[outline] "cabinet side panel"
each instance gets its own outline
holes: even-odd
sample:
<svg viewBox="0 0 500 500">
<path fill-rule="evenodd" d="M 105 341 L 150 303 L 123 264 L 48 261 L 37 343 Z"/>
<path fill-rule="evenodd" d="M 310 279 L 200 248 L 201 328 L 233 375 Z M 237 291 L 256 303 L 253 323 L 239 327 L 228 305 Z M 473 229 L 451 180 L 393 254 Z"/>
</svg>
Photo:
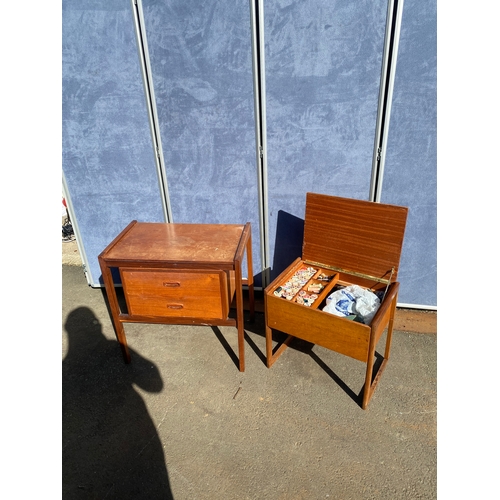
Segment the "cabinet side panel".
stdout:
<svg viewBox="0 0 500 500">
<path fill-rule="evenodd" d="M 360 361 L 366 362 L 368 358 L 368 352 L 370 336 L 370 330 L 368 326 L 338 317 L 327 313 L 290 302 L 285 299 L 266 294 L 265 299 L 266 322 L 269 327 L 283 332 L 351 357 Z"/>
</svg>

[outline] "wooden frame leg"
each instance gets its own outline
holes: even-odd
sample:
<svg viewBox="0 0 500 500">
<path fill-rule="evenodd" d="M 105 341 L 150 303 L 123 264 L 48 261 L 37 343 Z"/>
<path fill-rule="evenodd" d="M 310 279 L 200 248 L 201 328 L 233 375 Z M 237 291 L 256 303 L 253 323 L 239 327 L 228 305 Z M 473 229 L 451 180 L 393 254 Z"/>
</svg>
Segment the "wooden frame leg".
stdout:
<svg viewBox="0 0 500 500">
<path fill-rule="evenodd" d="M 389 358 L 391 345 L 394 322 L 394 318 L 397 301 L 397 295 L 392 301 L 390 316 L 387 328 L 386 346 L 385 347 L 384 358 L 380 366 L 377 371 L 375 378 L 372 383 L 373 370 L 376 346 L 374 341 L 371 341 L 368 356 L 367 368 L 366 373 L 362 404 L 362 409 L 366 409 L 381 376 L 385 368 Z"/>
<path fill-rule="evenodd" d="M 248 277 L 246 283 L 248 287 L 249 297 L 249 301 L 250 321 L 253 322 L 255 321 L 255 309 L 254 286 L 253 274 L 252 251 L 252 243 L 251 234 L 249 233 L 246 249 L 247 265 L 247 271 Z"/>
<path fill-rule="evenodd" d="M 266 364 L 269 369 L 272 365 L 273 363 L 272 356 L 272 329 L 266 325 L 265 327 L 266 349 Z"/>
<path fill-rule="evenodd" d="M 243 300 L 242 280 L 241 261 L 237 261 L 235 267 L 235 275 L 236 297 L 237 320 L 238 342 L 239 371 L 244 373 L 245 369 L 244 339 L 244 323 Z"/>
<path fill-rule="evenodd" d="M 385 367 L 387 363 L 387 359 L 385 357 L 382 362 L 382 363 L 378 369 L 375 378 L 372 384 L 373 368 L 375 355 L 374 352 L 369 356 L 369 359 L 367 365 L 366 375 L 364 388 L 363 392 L 362 409 L 366 409 L 380 378 Z"/>
<path fill-rule="evenodd" d="M 123 323 L 117 320 L 117 324 L 113 326 L 115 326 L 115 333 L 121 348 L 123 357 L 126 364 L 129 364 L 131 361 L 131 357 L 126 338 Z"/>
<path fill-rule="evenodd" d="M 265 330 L 266 340 L 266 364 L 269 369 L 278 358 L 289 345 L 295 337 L 289 334 L 273 355 L 272 340 L 272 329 L 266 324 Z"/>
<path fill-rule="evenodd" d="M 385 351 L 384 356 L 387 361 L 389 359 L 392 340 L 392 336 L 394 323 L 394 318 L 396 307 L 396 300 L 394 300 L 393 307 L 388 325 L 388 329 L 387 334 Z"/>
<path fill-rule="evenodd" d="M 116 292 L 110 268 L 105 265 L 104 263 L 100 262 L 101 270 L 105 287 L 106 294 L 110 305 L 112 322 L 117 340 L 119 342 L 124 360 L 127 364 L 131 362 L 131 357 L 127 342 L 123 324 L 119 319 L 120 311 L 116 294 Z"/>
</svg>

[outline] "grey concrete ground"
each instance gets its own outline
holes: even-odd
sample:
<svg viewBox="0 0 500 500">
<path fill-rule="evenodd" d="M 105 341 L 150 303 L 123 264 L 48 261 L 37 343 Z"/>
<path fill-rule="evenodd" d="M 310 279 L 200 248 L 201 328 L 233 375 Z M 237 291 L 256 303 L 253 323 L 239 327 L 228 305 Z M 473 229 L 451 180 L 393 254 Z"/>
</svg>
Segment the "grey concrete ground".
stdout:
<svg viewBox="0 0 500 500">
<path fill-rule="evenodd" d="M 235 365 L 236 329 L 229 328 L 126 324 L 125 329 L 132 354 L 132 363 L 125 366 L 113 330 L 102 291 L 88 286 L 80 266 L 63 265 L 62 333 L 63 417 L 63 499 L 229 499 L 283 500 L 308 499 L 437 499 L 436 452 L 436 335 L 395 331 L 390 360 L 367 410 L 360 408 L 360 395 L 364 379 L 364 364 L 320 347 L 298 341 L 287 349 L 271 369 L 265 367 L 264 317 L 258 312 L 255 324 L 246 323 L 246 372 L 240 373 Z M 384 336 L 377 350 L 383 354 Z"/>
</svg>

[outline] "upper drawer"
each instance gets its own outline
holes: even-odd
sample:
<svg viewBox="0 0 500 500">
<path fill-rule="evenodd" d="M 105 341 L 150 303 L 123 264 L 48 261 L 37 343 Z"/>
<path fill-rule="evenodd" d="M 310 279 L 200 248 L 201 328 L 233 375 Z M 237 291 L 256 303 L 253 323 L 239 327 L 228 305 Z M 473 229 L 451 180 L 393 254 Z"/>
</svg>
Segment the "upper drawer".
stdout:
<svg viewBox="0 0 500 500">
<path fill-rule="evenodd" d="M 225 271 L 205 270 L 177 270 L 122 268 L 120 272 L 128 309 L 130 315 L 170 317 L 187 317 L 213 319 L 226 319 L 229 313 L 227 277 Z"/>
</svg>

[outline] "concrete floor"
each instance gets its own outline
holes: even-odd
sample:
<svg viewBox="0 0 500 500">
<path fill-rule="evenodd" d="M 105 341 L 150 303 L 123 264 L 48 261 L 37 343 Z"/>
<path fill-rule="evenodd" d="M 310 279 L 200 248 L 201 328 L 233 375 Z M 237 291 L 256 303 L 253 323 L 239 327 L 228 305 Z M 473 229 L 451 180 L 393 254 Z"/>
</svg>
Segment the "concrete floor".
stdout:
<svg viewBox="0 0 500 500">
<path fill-rule="evenodd" d="M 88 286 L 81 266 L 63 264 L 62 341 L 63 407 L 63 497 L 67 499 L 257 499 L 283 500 L 308 499 L 437 499 L 436 413 L 437 341 L 436 333 L 415 333 L 398 329 L 393 336 L 391 358 L 366 411 L 359 407 L 365 364 L 300 340 L 291 345 L 270 369 L 265 367 L 264 315 L 257 312 L 255 324 L 246 323 L 246 372 L 240 373 L 236 366 L 236 329 L 228 328 L 127 324 L 125 328 L 133 363 L 125 365 L 109 317 L 103 292 Z M 376 350 L 383 354 L 385 335 Z"/>
</svg>

